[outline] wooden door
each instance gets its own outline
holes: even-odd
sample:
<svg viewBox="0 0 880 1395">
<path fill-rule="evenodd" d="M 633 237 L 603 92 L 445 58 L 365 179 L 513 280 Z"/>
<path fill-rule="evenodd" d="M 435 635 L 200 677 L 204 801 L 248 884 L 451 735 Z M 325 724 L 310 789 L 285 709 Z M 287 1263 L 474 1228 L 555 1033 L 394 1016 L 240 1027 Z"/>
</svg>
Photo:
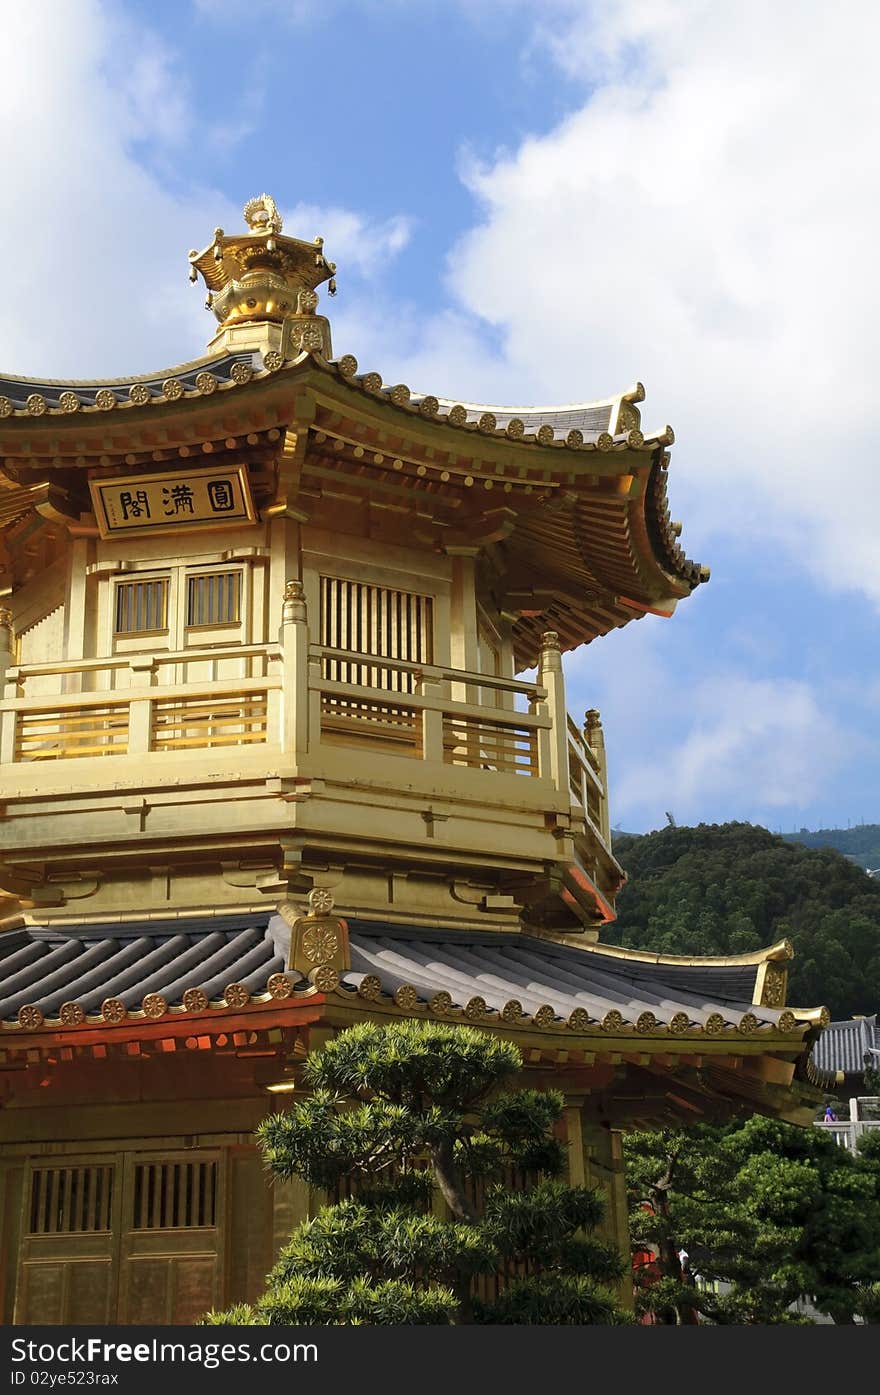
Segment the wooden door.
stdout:
<svg viewBox="0 0 880 1395">
<path fill-rule="evenodd" d="M 205 1310 L 222 1304 L 225 1185 L 224 1155 L 219 1151 L 188 1150 L 169 1154 L 127 1153 L 124 1166 L 124 1221 L 121 1239 L 120 1286 L 116 1320 L 121 1323 L 170 1325 L 193 1323 Z"/>
<path fill-rule="evenodd" d="M 105 1324 L 115 1321 L 121 1205 L 122 1154 L 107 1154 L 98 1158 L 76 1157 L 30 1160 L 26 1169 L 23 1192 L 20 1259 L 14 1319 L 15 1324 Z"/>
<path fill-rule="evenodd" d="M 188 1324 L 223 1301 L 223 1218 L 225 1211 L 225 1155 L 220 1151 L 189 1150 L 171 1153 L 131 1152 L 28 1162 L 22 1204 L 22 1236 L 14 1320 L 16 1324 Z"/>
</svg>

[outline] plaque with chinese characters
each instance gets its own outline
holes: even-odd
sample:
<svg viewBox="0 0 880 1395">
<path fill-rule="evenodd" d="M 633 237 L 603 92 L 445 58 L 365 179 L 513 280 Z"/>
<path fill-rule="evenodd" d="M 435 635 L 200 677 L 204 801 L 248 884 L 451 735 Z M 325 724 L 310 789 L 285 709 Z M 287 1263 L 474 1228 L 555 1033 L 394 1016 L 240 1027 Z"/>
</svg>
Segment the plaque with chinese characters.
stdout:
<svg viewBox="0 0 880 1395">
<path fill-rule="evenodd" d="M 107 480 L 90 480 L 90 489 L 101 538 L 110 538 L 124 532 L 161 532 L 233 525 L 254 521 L 255 515 L 245 465 L 200 469 L 178 469 L 160 473 Z"/>
</svg>

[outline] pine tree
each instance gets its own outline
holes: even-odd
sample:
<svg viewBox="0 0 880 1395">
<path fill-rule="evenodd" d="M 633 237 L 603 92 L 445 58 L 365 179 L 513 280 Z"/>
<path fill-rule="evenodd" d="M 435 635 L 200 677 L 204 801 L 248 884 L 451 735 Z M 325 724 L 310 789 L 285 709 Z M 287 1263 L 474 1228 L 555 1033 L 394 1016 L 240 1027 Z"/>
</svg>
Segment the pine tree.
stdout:
<svg viewBox="0 0 880 1395">
<path fill-rule="evenodd" d="M 869 1135 L 855 1155 L 837 1144 L 826 1132 L 755 1116 L 747 1121 L 631 1134 L 625 1143 L 633 1241 L 641 1250 L 649 1245 L 657 1252 L 657 1263 L 645 1267 L 637 1278 L 637 1308 L 662 1323 L 691 1322 L 696 1312 L 717 1324 L 782 1324 L 800 1320 L 793 1306 L 803 1296 L 839 1324 L 852 1324 L 857 1314 L 872 1323 L 880 1320 L 880 1142 Z M 696 1285 L 678 1262 L 679 1247 L 688 1252 L 690 1274 L 721 1283 L 723 1292 Z"/>
<path fill-rule="evenodd" d="M 628 1321 L 609 1287 L 623 1271 L 617 1250 L 593 1235 L 604 1208 L 597 1191 L 561 1181 L 566 1165 L 565 1149 L 553 1132 L 563 1110 L 559 1092 L 509 1089 L 523 1062 L 517 1046 L 474 1028 L 403 1020 L 389 1025 L 365 1023 L 349 1028 L 307 1059 L 303 1083 L 311 1089 L 286 1112 L 267 1117 L 258 1133 L 270 1172 L 280 1181 L 298 1177 L 338 1199 L 298 1226 L 268 1277 L 266 1293 L 255 1303 L 208 1315 L 206 1322 L 270 1325 L 508 1323 L 578 1324 Z M 491 1302 L 474 1295 L 478 1275 L 514 1275 Z M 518 1190 L 509 1185 L 514 1176 L 527 1182 Z"/>
</svg>

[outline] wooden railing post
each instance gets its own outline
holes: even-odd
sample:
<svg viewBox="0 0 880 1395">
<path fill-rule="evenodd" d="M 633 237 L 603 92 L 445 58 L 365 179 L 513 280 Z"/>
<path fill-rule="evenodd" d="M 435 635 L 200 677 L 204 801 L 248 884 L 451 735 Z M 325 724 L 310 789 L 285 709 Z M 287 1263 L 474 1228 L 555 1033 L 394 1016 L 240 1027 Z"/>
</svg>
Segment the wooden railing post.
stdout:
<svg viewBox="0 0 880 1395">
<path fill-rule="evenodd" d="M 558 634 L 551 631 L 543 634 L 539 666 L 538 681 L 547 690 L 546 711 L 551 723 L 549 735 L 549 770 L 541 769 L 541 776 L 550 778 L 558 791 L 564 792 L 570 800 L 567 714 L 560 644 Z"/>
<path fill-rule="evenodd" d="M 611 846 L 611 834 L 607 779 L 607 767 L 604 734 L 598 709 L 588 709 L 585 714 L 584 738 L 588 747 L 595 757 L 597 771 L 602 787 L 601 803 L 600 832 L 607 845 Z"/>
<path fill-rule="evenodd" d="M 129 703 L 127 752 L 132 755 L 144 754 L 150 751 L 152 746 L 152 702 L 150 698 L 139 699 L 135 698 Z M 153 682 L 155 675 L 155 660 L 151 657 L 134 655 L 130 661 L 133 687 L 148 686 Z"/>
<path fill-rule="evenodd" d="M 422 711 L 422 759 L 442 763 L 444 758 L 443 735 L 443 713 L 441 709 L 425 707 Z M 426 697 L 440 699 L 442 695 L 442 684 L 439 679 L 419 673 L 416 677 L 416 694 Z"/>
<path fill-rule="evenodd" d="M 282 661 L 281 716 L 281 743 L 283 752 L 293 755 L 304 755 L 309 748 L 310 734 L 313 742 L 318 740 L 319 727 L 310 733 L 309 708 L 309 641 L 307 609 L 302 582 L 293 580 L 285 584 L 280 637 Z M 269 729 L 278 731 L 278 725 L 273 722 Z"/>
</svg>

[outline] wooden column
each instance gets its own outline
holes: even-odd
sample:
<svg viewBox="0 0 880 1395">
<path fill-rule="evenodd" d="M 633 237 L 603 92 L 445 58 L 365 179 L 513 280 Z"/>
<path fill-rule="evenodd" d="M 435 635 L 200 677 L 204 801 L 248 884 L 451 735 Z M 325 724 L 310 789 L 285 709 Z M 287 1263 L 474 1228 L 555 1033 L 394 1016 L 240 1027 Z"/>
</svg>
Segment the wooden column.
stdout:
<svg viewBox="0 0 880 1395">
<path fill-rule="evenodd" d="M 604 734 L 598 709 L 588 709 L 585 714 L 584 738 L 596 761 L 598 775 L 602 785 L 603 794 L 601 802 L 601 822 L 600 831 L 609 849 L 611 845 L 611 834 L 607 774 L 607 764 Z"/>
<path fill-rule="evenodd" d="M 624 1268 L 623 1278 L 617 1288 L 618 1299 L 625 1308 L 632 1310 L 634 1303 L 631 1262 L 631 1252 L 621 1133 L 597 1123 L 588 1116 L 589 1103 L 581 1108 L 581 1135 L 584 1158 L 585 1184 L 601 1188 L 605 1202 L 605 1216 L 600 1232 L 604 1238 L 618 1248 Z"/>
<path fill-rule="evenodd" d="M 281 744 L 285 754 L 299 758 L 308 751 L 310 734 L 309 711 L 309 642 L 307 610 L 302 583 L 293 579 L 285 584 L 280 640 L 282 652 L 281 727 Z"/>
<path fill-rule="evenodd" d="M 0 608 L 0 693 L 13 698 L 16 693 L 15 685 L 10 682 L 9 691 L 5 693 L 7 676 L 12 667 L 14 658 L 14 640 L 11 611 L 6 608 Z M 0 763 L 6 763 L 14 759 L 15 729 L 16 716 L 13 711 L 5 714 L 0 714 Z"/>
<path fill-rule="evenodd" d="M 559 637 L 557 632 L 546 632 L 542 637 L 538 682 L 547 690 L 547 697 L 543 706 L 551 722 L 549 737 L 549 770 L 541 769 L 540 773 L 543 778 L 550 778 L 558 791 L 569 797 L 568 748 L 567 714 Z"/>
</svg>

